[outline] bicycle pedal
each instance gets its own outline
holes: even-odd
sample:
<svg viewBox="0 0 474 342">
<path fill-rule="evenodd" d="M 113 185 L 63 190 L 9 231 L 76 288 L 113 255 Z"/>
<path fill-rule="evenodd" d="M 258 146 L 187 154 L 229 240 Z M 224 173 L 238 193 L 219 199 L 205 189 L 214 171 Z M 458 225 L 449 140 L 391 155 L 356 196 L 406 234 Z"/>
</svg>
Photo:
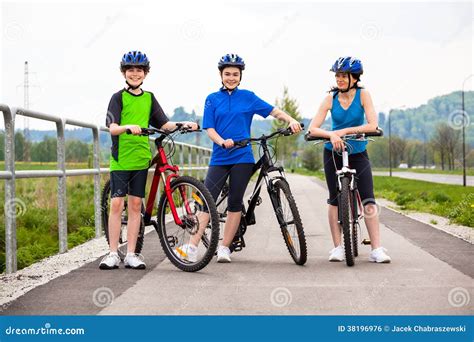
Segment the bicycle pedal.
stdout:
<svg viewBox="0 0 474 342">
<path fill-rule="evenodd" d="M 233 249 L 234 252 L 237 252 L 242 250 L 245 246 L 245 242 L 243 238 L 244 237 L 239 237 L 241 238 L 237 238 L 232 241 Z"/>
<path fill-rule="evenodd" d="M 363 239 L 361 243 L 361 244 L 365 245 L 369 245 L 371 244 L 371 240 L 369 239 Z"/>
</svg>

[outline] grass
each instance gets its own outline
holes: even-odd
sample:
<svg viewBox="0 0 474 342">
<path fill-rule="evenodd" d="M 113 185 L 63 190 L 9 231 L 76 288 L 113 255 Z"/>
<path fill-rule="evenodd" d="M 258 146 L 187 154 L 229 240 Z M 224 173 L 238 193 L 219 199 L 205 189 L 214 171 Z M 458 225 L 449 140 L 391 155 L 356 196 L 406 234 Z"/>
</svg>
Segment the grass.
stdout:
<svg viewBox="0 0 474 342">
<path fill-rule="evenodd" d="M 15 161 L 15 170 L 57 170 L 57 162 L 23 162 Z M 66 169 L 85 169 L 89 168 L 88 163 L 84 163 L 66 162 Z M 5 162 L 0 160 L 0 170 L 5 170 Z M 104 168 L 110 167 L 107 161 L 106 163 L 102 163 L 101 167 Z"/>
<path fill-rule="evenodd" d="M 324 171 L 319 170 L 313 171 L 303 168 L 297 168 L 296 170 L 295 168 L 295 173 L 307 176 L 313 176 L 325 181 L 325 176 Z"/>
<path fill-rule="evenodd" d="M 396 177 L 378 176 L 373 176 L 374 184 L 375 196 L 385 198 L 396 203 L 402 210 L 406 210 L 430 213 L 450 219 L 451 222 L 474 228 L 474 192 L 472 187 L 466 187 L 455 185 L 442 184 L 415 180 L 404 179 Z M 320 171 L 311 171 L 303 169 L 299 169 L 295 171 L 301 175 L 314 176 L 324 180 L 324 173 Z"/>
<path fill-rule="evenodd" d="M 401 207 L 402 210 L 411 210 L 419 212 L 425 212 L 448 218 L 451 222 L 471 227 L 474 227 L 474 192 L 472 187 L 434 183 L 417 180 L 411 180 L 394 177 L 374 176 L 374 187 L 376 196 L 385 198 L 394 202 Z"/>
<path fill-rule="evenodd" d="M 16 184 L 16 194 L 17 204 L 16 208 L 17 216 L 17 253 L 18 269 L 28 266 L 35 262 L 58 252 L 58 225 L 57 202 L 57 178 L 43 178 L 41 179 L 17 179 Z M 95 236 L 94 209 L 92 204 L 93 192 L 93 176 L 80 176 L 78 177 L 68 177 L 67 182 L 67 205 L 68 247 L 72 248 L 87 241 Z M 4 205 L 0 209 L 0 274 L 5 268 L 5 218 Z M 0 182 L 0 195 L 4 197 L 4 182 Z"/>
</svg>

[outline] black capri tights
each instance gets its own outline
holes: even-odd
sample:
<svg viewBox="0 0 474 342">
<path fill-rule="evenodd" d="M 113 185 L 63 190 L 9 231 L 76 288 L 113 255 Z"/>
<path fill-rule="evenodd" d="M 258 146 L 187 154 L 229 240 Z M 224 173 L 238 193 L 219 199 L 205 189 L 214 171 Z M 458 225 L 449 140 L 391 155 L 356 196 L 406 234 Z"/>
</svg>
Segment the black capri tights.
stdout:
<svg viewBox="0 0 474 342">
<path fill-rule="evenodd" d="M 215 201 L 216 201 L 228 177 L 230 177 L 229 184 L 228 207 L 228 212 L 240 212 L 243 207 L 243 198 L 248 183 L 251 177 L 254 164 L 252 163 L 247 163 L 243 164 L 219 165 L 210 166 L 205 181 L 205 185 L 209 190 Z"/>
<path fill-rule="evenodd" d="M 367 151 L 365 151 L 360 153 L 349 155 L 349 167 L 356 170 L 357 187 L 363 204 L 364 206 L 368 204 L 375 204 L 375 200 L 373 190 L 373 183 L 371 167 Z M 337 179 L 336 170 L 334 164 L 332 151 L 325 148 L 324 151 L 324 168 L 329 194 L 328 204 L 335 206 L 338 205 Z M 338 170 L 342 168 L 342 156 L 340 156 L 336 153 L 334 153 L 334 159 Z"/>
</svg>

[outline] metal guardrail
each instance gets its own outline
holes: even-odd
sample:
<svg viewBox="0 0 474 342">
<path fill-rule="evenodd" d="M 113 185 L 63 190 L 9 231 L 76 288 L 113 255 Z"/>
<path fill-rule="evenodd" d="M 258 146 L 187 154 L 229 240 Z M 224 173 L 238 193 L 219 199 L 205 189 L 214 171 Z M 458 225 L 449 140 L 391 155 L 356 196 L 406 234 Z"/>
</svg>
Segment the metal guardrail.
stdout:
<svg viewBox="0 0 474 342">
<path fill-rule="evenodd" d="M 67 177 L 90 175 L 94 175 L 94 207 L 95 233 L 96 237 L 101 236 L 101 200 L 100 175 L 109 172 L 109 168 L 100 168 L 100 148 L 99 131 L 109 132 L 108 127 L 98 126 L 88 123 L 37 112 L 20 108 L 11 108 L 4 104 L 0 104 L 0 110 L 3 114 L 5 126 L 5 171 L 0 171 L 0 179 L 5 180 L 5 202 L 4 206 L 5 218 L 5 237 L 6 273 L 14 273 L 17 269 L 16 211 L 16 201 L 15 180 L 24 178 L 58 177 L 58 223 L 59 253 L 67 253 L 67 205 L 66 182 Z M 15 171 L 14 133 L 16 115 L 24 116 L 56 123 L 57 139 L 57 170 L 27 170 Z M 93 169 L 74 169 L 66 170 L 65 125 L 71 125 L 91 129 L 93 134 Z M 188 150 L 187 166 L 179 168 L 184 171 L 198 172 L 207 170 L 207 162 L 210 157 L 211 149 L 184 143 L 175 142 L 179 152 L 179 165 L 185 165 L 184 156 L 184 150 Z M 193 150 L 196 157 L 195 163 L 193 163 Z M 154 168 L 148 171 L 153 172 Z"/>
</svg>

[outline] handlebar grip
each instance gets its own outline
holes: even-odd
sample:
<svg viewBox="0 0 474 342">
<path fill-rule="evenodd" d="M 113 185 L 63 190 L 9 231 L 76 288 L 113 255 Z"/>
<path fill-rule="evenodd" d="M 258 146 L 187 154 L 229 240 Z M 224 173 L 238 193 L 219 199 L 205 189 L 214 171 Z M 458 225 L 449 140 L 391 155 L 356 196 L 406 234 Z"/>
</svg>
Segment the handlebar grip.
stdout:
<svg viewBox="0 0 474 342">
<path fill-rule="evenodd" d="M 307 141 L 330 141 L 330 139 L 322 137 L 318 137 L 312 136 L 311 137 L 310 132 L 307 132 L 304 136 L 304 140 Z"/>
<path fill-rule="evenodd" d="M 380 137 L 384 135 L 384 134 L 383 130 L 379 127 L 378 126 L 375 132 L 365 133 L 365 136 L 368 137 Z"/>
<path fill-rule="evenodd" d="M 131 130 L 130 129 L 126 129 L 126 134 L 132 134 Z"/>
</svg>

